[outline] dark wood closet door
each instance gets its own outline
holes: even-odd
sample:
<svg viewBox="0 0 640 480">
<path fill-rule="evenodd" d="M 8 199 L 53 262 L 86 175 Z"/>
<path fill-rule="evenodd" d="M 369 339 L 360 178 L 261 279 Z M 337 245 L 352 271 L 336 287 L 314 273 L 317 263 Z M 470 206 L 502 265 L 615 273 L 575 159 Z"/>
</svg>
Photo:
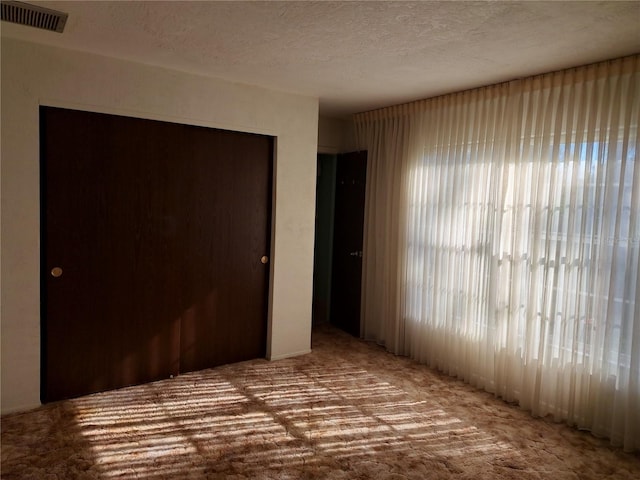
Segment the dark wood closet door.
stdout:
<svg viewBox="0 0 640 480">
<path fill-rule="evenodd" d="M 259 260 L 269 252 L 270 224 L 272 140 L 268 137 L 124 117 L 45 107 L 41 108 L 42 261 L 42 401 L 50 401 L 165 378 L 172 374 L 265 355 L 268 267 Z"/>
<path fill-rule="evenodd" d="M 269 137 L 231 132 L 218 132 L 215 147 L 219 155 L 215 158 L 216 168 L 211 168 L 212 156 L 211 131 L 197 128 L 190 136 L 188 150 L 193 169 L 190 180 L 193 187 L 186 195 L 183 226 L 184 230 L 180 237 L 186 271 L 195 281 L 181 318 L 181 371 L 189 371 L 264 356 L 266 352 L 266 340 L 268 281 L 269 265 L 261 262 L 263 255 L 268 259 L 270 238 L 270 212 L 273 144 Z"/>
</svg>

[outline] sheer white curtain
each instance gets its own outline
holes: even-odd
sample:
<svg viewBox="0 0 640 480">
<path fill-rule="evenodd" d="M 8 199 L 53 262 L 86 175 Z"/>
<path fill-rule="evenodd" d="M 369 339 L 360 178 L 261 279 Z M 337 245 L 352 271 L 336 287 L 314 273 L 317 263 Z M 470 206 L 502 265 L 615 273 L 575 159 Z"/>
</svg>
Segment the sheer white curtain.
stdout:
<svg viewBox="0 0 640 480">
<path fill-rule="evenodd" d="M 361 141 L 365 142 L 368 153 L 365 206 L 365 231 L 362 250 L 368 252 L 363 260 L 361 316 L 361 332 L 364 337 L 384 344 L 394 353 L 407 354 L 404 344 L 405 332 L 402 310 L 402 297 L 404 286 L 406 227 L 406 210 L 409 199 L 406 192 L 410 168 L 409 160 L 415 157 L 411 153 L 411 121 L 418 112 L 413 105 L 401 105 L 384 111 L 364 114 L 367 118 L 366 127 L 358 132 Z"/>
<path fill-rule="evenodd" d="M 355 118 L 361 146 L 369 151 L 369 163 L 363 275 L 362 330 L 364 337 L 383 343 L 393 352 L 405 354 L 519 404 L 537 415 L 547 415 L 610 438 L 613 444 L 640 451 L 640 167 L 638 163 L 640 110 L 640 57 L 636 56 L 362 114 Z"/>
</svg>

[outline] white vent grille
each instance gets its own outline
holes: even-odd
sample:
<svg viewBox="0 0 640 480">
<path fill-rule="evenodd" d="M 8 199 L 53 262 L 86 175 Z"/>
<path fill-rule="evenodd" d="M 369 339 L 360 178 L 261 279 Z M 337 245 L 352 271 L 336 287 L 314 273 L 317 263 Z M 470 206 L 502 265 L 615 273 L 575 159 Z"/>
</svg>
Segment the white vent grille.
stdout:
<svg viewBox="0 0 640 480">
<path fill-rule="evenodd" d="M 63 30 L 69 14 L 16 1 L 3 1 L 0 3 L 1 11 L 1 20 L 5 21 L 61 33 Z"/>
</svg>

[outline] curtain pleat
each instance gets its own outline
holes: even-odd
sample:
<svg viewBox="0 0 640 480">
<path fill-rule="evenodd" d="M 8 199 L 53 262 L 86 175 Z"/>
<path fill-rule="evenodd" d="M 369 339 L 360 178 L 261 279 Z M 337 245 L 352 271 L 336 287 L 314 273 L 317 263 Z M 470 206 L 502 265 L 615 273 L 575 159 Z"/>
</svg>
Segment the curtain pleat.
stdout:
<svg viewBox="0 0 640 480">
<path fill-rule="evenodd" d="M 640 168 L 638 164 L 640 109 L 640 56 L 635 56 L 435 98 L 355 116 L 360 147 L 369 151 L 363 260 L 362 337 L 382 343 L 392 352 L 406 355 L 518 404 L 540 417 L 548 415 L 599 435 L 628 450 L 640 450 Z"/>
</svg>

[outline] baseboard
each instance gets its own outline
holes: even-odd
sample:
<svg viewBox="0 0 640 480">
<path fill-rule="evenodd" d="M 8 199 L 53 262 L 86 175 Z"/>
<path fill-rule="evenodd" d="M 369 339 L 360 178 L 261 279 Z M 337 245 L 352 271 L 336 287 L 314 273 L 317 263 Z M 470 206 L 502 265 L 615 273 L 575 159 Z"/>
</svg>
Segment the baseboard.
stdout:
<svg viewBox="0 0 640 480">
<path fill-rule="evenodd" d="M 26 404 L 18 406 L 13 406 L 6 408 L 0 408 L 0 415 L 4 415 L 16 413 L 23 413 L 32 410 L 41 406 L 42 404 L 38 403 L 36 404 Z"/>
<path fill-rule="evenodd" d="M 311 353 L 311 349 L 310 349 L 305 350 L 296 352 L 273 356 L 266 358 L 270 361 L 275 361 L 283 359 L 288 358 L 299 356 Z"/>
</svg>

